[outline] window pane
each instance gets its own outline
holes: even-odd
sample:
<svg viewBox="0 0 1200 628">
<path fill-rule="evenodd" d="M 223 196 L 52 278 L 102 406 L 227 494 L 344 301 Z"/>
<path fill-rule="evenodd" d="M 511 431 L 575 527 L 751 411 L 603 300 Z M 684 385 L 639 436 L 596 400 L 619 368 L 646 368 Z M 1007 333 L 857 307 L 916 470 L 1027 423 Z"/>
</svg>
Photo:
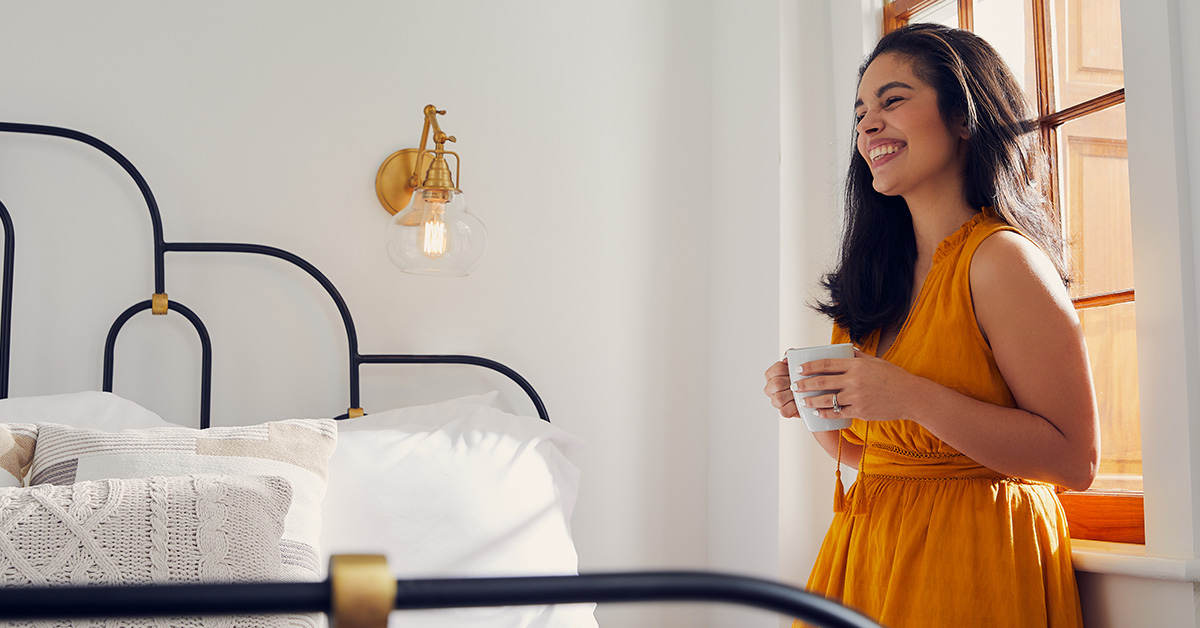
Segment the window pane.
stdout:
<svg viewBox="0 0 1200 628">
<path fill-rule="evenodd" d="M 959 26 L 957 3 L 955 0 L 947 0 L 913 12 L 909 18 L 908 23 L 937 23 L 956 28 Z"/>
<path fill-rule="evenodd" d="M 976 0 L 974 4 L 974 31 L 994 47 L 1000 54 L 1023 87 L 1032 112 L 1037 108 L 1037 65 L 1035 56 L 1031 4 L 1029 0 Z"/>
<path fill-rule="evenodd" d="M 1125 108 L 1123 104 L 1064 124 L 1058 129 L 1060 202 L 1065 232 L 1071 244 L 1076 281 L 1070 290 L 1073 297 L 1128 290 L 1134 287 L 1133 277 L 1131 223 L 1125 125 Z"/>
<path fill-rule="evenodd" d="M 1055 77 L 1058 111 L 1120 88 L 1124 85 L 1119 0 L 1055 0 L 1055 46 L 1056 52 Z"/>
<path fill-rule="evenodd" d="M 1099 473 L 1092 490 L 1142 490 L 1142 476 L 1138 384 L 1136 361 L 1135 302 L 1121 304 L 1079 311 L 1093 372 L 1101 426 L 1102 452 Z"/>
</svg>

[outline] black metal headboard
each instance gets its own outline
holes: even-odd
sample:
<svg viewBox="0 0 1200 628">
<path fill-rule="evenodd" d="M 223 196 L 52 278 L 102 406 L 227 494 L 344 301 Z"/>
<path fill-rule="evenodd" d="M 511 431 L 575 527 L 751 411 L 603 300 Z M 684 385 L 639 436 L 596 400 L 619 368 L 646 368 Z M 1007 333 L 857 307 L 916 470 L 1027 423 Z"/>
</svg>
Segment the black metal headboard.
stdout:
<svg viewBox="0 0 1200 628">
<path fill-rule="evenodd" d="M 119 164 L 136 184 L 144 199 L 150 214 L 154 243 L 154 291 L 151 299 L 134 304 L 120 314 L 110 329 L 105 343 L 102 391 L 112 392 L 115 342 L 124 324 L 137 313 L 148 310 L 161 315 L 173 309 L 187 318 L 198 334 L 202 347 L 200 420 L 201 428 L 210 426 L 212 348 L 207 329 L 197 314 L 178 301 L 167 302 L 165 259 L 167 252 L 218 253 L 243 253 L 273 257 L 288 262 L 304 271 L 321 285 L 337 307 L 345 327 L 349 356 L 349 410 L 337 419 L 361 415 L 360 390 L 360 369 L 365 364 L 461 364 L 478 366 L 498 372 L 515 382 L 530 398 L 542 420 L 549 421 L 548 413 L 539 395 L 528 381 L 508 366 L 486 358 L 464 355 L 365 354 L 359 352 L 357 334 L 352 316 L 343 298 L 331 281 L 317 268 L 297 255 L 282 249 L 257 244 L 229 243 L 165 242 L 161 218 L 155 198 L 147 182 L 130 160 L 108 144 L 92 136 L 71 129 L 49 126 L 0 122 L 0 131 L 60 137 L 80 142 L 96 148 Z M 0 201 L 0 218 L 5 234 L 2 296 L 0 300 L 0 398 L 8 398 L 10 359 L 15 238 L 13 224 L 8 210 Z"/>
</svg>

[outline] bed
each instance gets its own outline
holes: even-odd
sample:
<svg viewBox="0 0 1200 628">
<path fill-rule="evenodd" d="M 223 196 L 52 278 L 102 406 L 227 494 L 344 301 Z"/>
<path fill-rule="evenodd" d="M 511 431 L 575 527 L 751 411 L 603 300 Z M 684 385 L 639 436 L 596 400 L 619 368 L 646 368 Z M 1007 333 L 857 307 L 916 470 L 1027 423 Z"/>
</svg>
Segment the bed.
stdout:
<svg viewBox="0 0 1200 628">
<path fill-rule="evenodd" d="M 704 572 L 579 574 L 570 526 L 580 471 L 570 460 L 580 441 L 551 423 L 544 404 L 530 383 L 505 365 L 477 356 L 361 354 L 351 313 L 334 285 L 317 268 L 287 250 L 252 244 L 167 242 L 153 193 L 136 167 L 106 142 L 72 129 L 0 122 L 0 133 L 58 137 L 85 144 L 112 158 L 134 181 L 149 211 L 154 242 L 154 293 L 118 315 L 105 340 L 103 381 L 99 391 L 9 399 L 15 231 L 8 209 L 0 202 L 5 244 L 0 323 L 0 542 L 0 619 L 15 625 L 158 625 L 319 626 L 329 617 L 336 626 L 595 628 L 594 603 L 669 600 L 721 601 L 761 607 L 828 626 L 875 626 L 869 620 L 832 602 L 775 582 Z M 202 317 L 166 295 L 165 256 L 173 252 L 220 252 L 275 257 L 307 273 L 333 301 L 345 330 L 350 369 L 347 412 L 337 417 L 298 417 L 235 427 L 211 425 L 211 342 Z M 147 311 L 182 315 L 194 330 L 202 349 L 199 426 L 180 427 L 113 391 L 114 356 L 120 331 L 134 315 Z M 495 392 L 366 414 L 360 405 L 360 369 L 371 364 L 467 364 L 500 373 L 527 396 L 536 416 L 521 416 L 497 407 Z"/>
</svg>

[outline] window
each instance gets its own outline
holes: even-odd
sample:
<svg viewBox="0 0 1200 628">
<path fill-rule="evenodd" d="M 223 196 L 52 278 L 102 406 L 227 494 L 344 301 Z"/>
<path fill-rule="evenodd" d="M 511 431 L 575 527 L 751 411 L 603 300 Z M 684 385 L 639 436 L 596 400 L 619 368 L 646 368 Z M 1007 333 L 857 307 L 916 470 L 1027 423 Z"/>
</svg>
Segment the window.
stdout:
<svg viewBox="0 0 1200 628">
<path fill-rule="evenodd" d="M 1065 492 L 1060 495 L 1071 526 L 1072 537 L 1133 543 L 1145 543 L 1142 491 L 1141 452 L 1135 326 L 1136 309 L 1133 278 L 1131 225 L 1124 111 L 1124 89 L 1119 0 L 891 0 L 884 7 L 884 32 L 912 22 L 935 22 L 972 30 L 989 41 L 1004 57 L 1037 108 L 1041 138 L 1050 155 L 1054 197 L 1072 253 L 1076 277 L 1070 291 L 1087 339 L 1099 406 L 1103 447 L 1100 472 L 1092 488 L 1085 493 Z"/>
</svg>

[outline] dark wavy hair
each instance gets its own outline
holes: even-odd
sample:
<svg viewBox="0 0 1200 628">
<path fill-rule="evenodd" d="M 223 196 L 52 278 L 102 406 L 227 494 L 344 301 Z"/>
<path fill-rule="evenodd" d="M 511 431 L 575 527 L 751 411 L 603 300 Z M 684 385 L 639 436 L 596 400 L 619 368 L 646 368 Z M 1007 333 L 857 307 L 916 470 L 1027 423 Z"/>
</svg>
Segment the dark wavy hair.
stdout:
<svg viewBox="0 0 1200 628">
<path fill-rule="evenodd" d="M 1065 284 L 1070 282 L 1069 262 L 1056 211 L 1048 195 L 1048 162 L 1023 91 L 998 53 L 982 39 L 968 31 L 923 23 L 909 25 L 885 35 L 859 68 L 859 82 L 870 63 L 883 54 L 897 54 L 912 63 L 914 74 L 937 91 L 939 111 L 949 127 L 965 122 L 969 136 L 964 177 L 965 202 L 974 207 L 989 208 L 997 217 L 1020 230 L 1044 251 L 1054 263 Z M 901 323 L 907 314 L 917 252 L 910 212 L 903 197 L 886 196 L 874 190 L 869 165 L 854 148 L 845 185 L 844 231 L 836 268 L 820 281 L 829 298 L 813 306 L 846 330 L 855 342 L 863 342 L 873 331 Z"/>
</svg>

